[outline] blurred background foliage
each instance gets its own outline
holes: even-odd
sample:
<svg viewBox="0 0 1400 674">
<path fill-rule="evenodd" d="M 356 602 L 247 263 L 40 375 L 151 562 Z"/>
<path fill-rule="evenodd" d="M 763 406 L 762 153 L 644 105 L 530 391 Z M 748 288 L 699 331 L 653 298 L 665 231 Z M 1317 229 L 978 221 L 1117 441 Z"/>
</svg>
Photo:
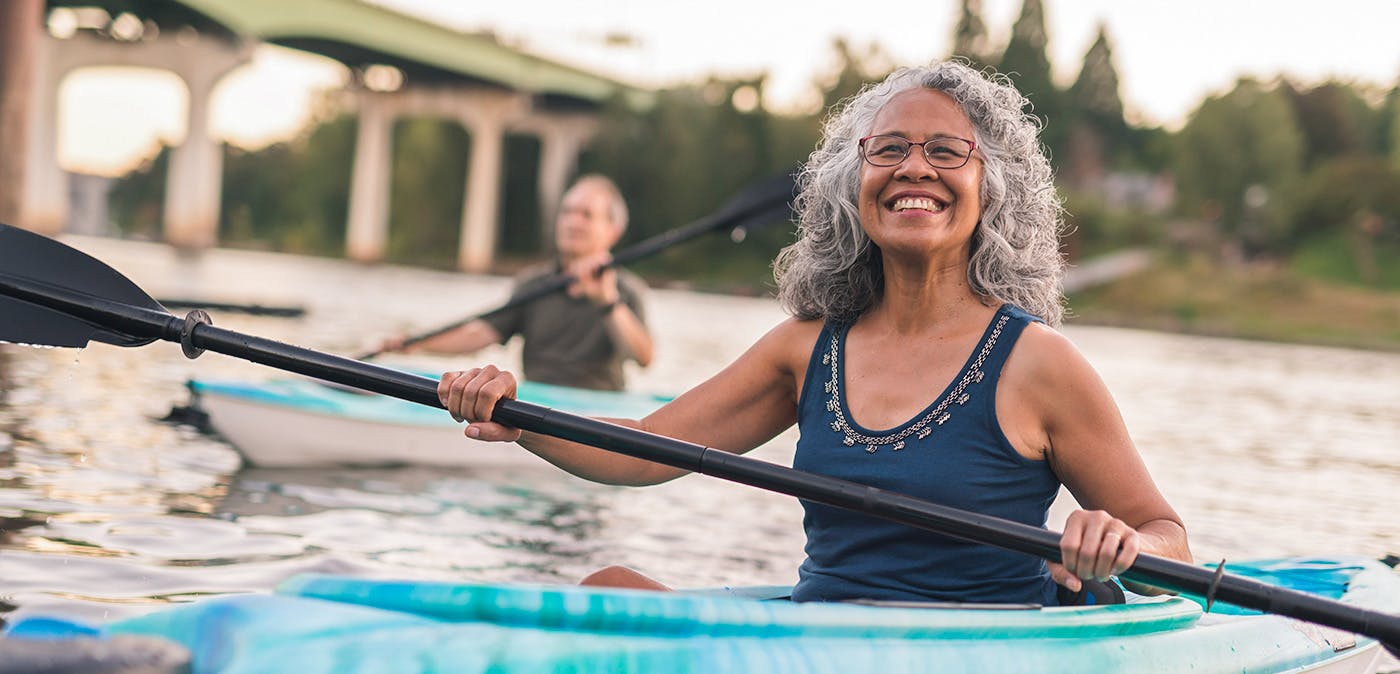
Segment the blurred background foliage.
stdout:
<svg viewBox="0 0 1400 674">
<path fill-rule="evenodd" d="M 1064 247 L 1072 262 L 1123 248 L 1150 247 L 1166 261 L 1188 259 L 1232 269 L 1260 267 L 1377 290 L 1400 290 L 1400 87 L 1333 80 L 1307 88 L 1285 78 L 1267 82 L 1241 78 L 1230 91 L 1204 100 L 1176 131 L 1139 125 L 1126 116 L 1113 59 L 1112 37 L 1102 28 L 1068 87 L 1051 77 L 1042 0 L 1026 0 L 1006 46 L 992 50 L 977 0 L 963 0 L 953 39 L 955 57 L 1008 74 L 1040 116 L 1072 228 Z M 764 76 L 685 83 L 660 91 L 653 107 L 641 113 L 617 103 L 605 107 L 600 131 L 579 161 L 578 170 L 613 176 L 629 199 L 633 221 L 623 245 L 669 230 L 707 214 L 748 184 L 798 165 L 816 145 L 824 111 L 892 70 L 894 63 L 875 46 L 863 47 L 836 40 L 831 47 L 835 69 L 813 85 L 821 91 L 822 109 L 806 113 L 776 113 L 763 106 Z M 227 148 L 220 237 L 222 244 L 328 256 L 342 255 L 356 122 L 332 104 L 329 93 L 313 122 L 296 139 L 254 151 Z M 389 260 L 450 269 L 454 263 L 471 137 L 459 125 L 445 120 L 411 119 L 395 127 Z M 794 237 L 790 222 L 753 232 L 741 246 L 720 237 L 703 238 L 637 265 L 646 278 L 688 283 L 695 287 L 762 292 L 772 285 L 769 265 L 776 251 Z M 550 254 L 537 201 L 538 142 L 526 135 L 507 138 L 500 255 L 502 269 Z M 137 236 L 158 222 L 167 160 L 165 152 L 119 181 L 112 194 L 112 219 Z"/>
</svg>

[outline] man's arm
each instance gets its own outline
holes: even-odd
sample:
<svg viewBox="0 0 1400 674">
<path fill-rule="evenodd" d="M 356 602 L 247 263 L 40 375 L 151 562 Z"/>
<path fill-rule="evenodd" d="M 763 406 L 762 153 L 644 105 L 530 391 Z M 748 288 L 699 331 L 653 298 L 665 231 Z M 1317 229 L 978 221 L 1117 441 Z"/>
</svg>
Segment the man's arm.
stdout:
<svg viewBox="0 0 1400 674">
<path fill-rule="evenodd" d="M 650 334 L 640 318 L 625 302 L 619 300 L 606 309 L 604 320 L 609 334 L 626 356 L 631 358 L 643 367 L 648 366 L 654 357 L 654 345 Z"/>
<path fill-rule="evenodd" d="M 405 346 L 401 337 L 386 341 L 385 350 L 409 353 L 416 352 L 425 352 L 441 354 L 468 354 L 501 341 L 501 335 L 492 325 L 483 320 L 477 319 L 449 331 L 415 343 Z"/>
<path fill-rule="evenodd" d="M 631 358 L 644 368 L 651 362 L 654 352 L 653 342 L 638 308 L 634 309 L 624 299 L 629 296 L 639 302 L 644 287 L 631 286 L 627 294 L 623 292 L 624 281 L 618 270 L 606 266 L 611 260 L 610 255 L 600 255 L 574 261 L 566 270 L 575 277 L 568 291 L 571 296 L 588 298 L 606 312 L 602 319 L 610 337 L 625 356 Z"/>
</svg>

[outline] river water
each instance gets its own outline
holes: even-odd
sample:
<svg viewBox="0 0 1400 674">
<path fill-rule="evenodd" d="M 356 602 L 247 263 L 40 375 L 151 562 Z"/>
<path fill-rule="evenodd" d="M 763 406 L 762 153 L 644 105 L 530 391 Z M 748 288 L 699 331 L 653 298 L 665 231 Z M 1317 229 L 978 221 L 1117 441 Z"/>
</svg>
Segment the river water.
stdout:
<svg viewBox="0 0 1400 674">
<path fill-rule="evenodd" d="M 425 468 L 250 471 L 224 442 L 155 421 L 184 400 L 187 377 L 274 378 L 274 370 L 211 353 L 191 362 L 171 343 L 129 349 L 97 344 L 82 351 L 0 347 L 0 619 L 43 614 L 100 622 L 211 594 L 265 590 L 297 571 L 340 572 L 384 577 L 567 583 L 606 563 L 628 564 L 677 587 L 792 583 L 801 557 L 800 506 L 792 499 L 698 475 L 640 490 L 590 484 L 546 466 L 490 470 Z M 1107 381 L 1157 483 L 1188 524 L 1193 550 L 1200 561 L 1325 553 L 1382 556 L 1400 549 L 1400 355 L 1069 325 L 1065 329 Z M 420 330 L 493 307 L 508 295 L 506 279 L 221 249 L 188 259 L 156 244 L 74 237 L 66 241 L 115 267 L 155 297 L 199 297 L 226 302 L 303 305 L 309 313 L 298 319 L 215 314 L 221 326 L 344 355 L 362 352 L 390 332 Z M 724 366 L 783 316 L 770 300 L 656 289 L 648 304 L 660 351 L 651 369 L 631 372 L 634 389 L 676 394 Z M 795 438 L 791 431 L 755 452 L 757 458 L 788 463 Z M 505 346 L 456 363 L 517 363 L 518 351 Z M 447 369 L 453 361 L 417 361 L 408 364 Z"/>
</svg>

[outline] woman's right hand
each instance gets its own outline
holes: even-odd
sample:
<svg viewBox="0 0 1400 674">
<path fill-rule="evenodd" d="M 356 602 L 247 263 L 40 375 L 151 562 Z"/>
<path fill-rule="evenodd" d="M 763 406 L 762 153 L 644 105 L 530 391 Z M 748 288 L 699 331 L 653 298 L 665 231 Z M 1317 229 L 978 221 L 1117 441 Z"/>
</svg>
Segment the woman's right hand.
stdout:
<svg viewBox="0 0 1400 674">
<path fill-rule="evenodd" d="M 1120 575 L 1132 565 L 1140 551 L 1141 544 L 1138 532 L 1126 523 L 1102 510 L 1092 511 L 1077 509 L 1067 518 L 1061 538 L 1061 564 L 1049 563 L 1052 579 L 1073 592 L 1080 592 L 1084 580 L 1106 581 L 1112 576 Z"/>
<path fill-rule="evenodd" d="M 523 433 L 520 429 L 493 422 L 490 418 L 496 404 L 501 399 L 512 399 L 516 397 L 517 383 L 515 377 L 509 372 L 500 370 L 492 364 L 485 367 L 444 373 L 437 387 L 438 397 L 455 421 L 468 423 L 464 433 L 467 437 L 485 441 L 502 441 L 511 442 L 519 440 Z"/>
</svg>

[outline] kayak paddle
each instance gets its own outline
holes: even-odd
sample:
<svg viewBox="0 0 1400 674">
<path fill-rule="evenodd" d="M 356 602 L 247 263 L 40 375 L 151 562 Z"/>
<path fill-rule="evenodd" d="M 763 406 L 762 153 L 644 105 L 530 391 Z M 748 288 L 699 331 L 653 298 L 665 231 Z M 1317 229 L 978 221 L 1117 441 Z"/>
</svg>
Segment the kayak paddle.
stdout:
<svg viewBox="0 0 1400 674">
<path fill-rule="evenodd" d="M 436 380 L 212 326 L 207 314 L 196 309 L 183 318 L 172 315 L 123 275 L 90 256 L 44 236 L 0 224 L 0 340 L 42 346 L 83 347 L 91 340 L 125 347 L 140 346 L 159 340 L 179 343 L 189 359 L 210 350 L 288 371 L 440 408 Z M 516 400 L 500 400 L 492 413 L 492 420 L 518 428 L 873 516 L 948 536 L 1060 561 L 1060 533 L 982 514 L 967 512 L 908 496 L 787 467 Z M 1123 577 L 1150 585 L 1203 596 L 1207 607 L 1218 601 L 1370 636 L 1394 653 L 1400 653 L 1400 617 L 1225 573 L 1223 563 L 1216 570 L 1151 555 L 1140 555 Z"/>
<path fill-rule="evenodd" d="M 167 308 L 202 309 L 208 311 L 233 312 L 258 316 L 282 317 L 293 318 L 303 316 L 306 312 L 304 307 L 292 305 L 266 305 L 255 303 L 240 303 L 212 301 L 190 298 L 157 298 L 158 302 Z"/>
<path fill-rule="evenodd" d="M 783 173 L 764 180 L 741 191 L 713 213 L 688 224 L 652 237 L 617 252 L 607 266 L 616 267 L 639 260 L 709 232 L 728 229 L 737 241 L 745 237 L 748 231 L 778 220 L 790 218 L 790 202 L 795 184 L 791 174 Z M 415 344 L 458 328 L 468 323 L 518 307 L 567 288 L 572 282 L 572 275 L 560 272 L 536 285 L 531 290 L 514 295 L 504 304 L 494 309 L 449 323 L 406 338 L 402 346 Z M 381 348 L 359 355 L 356 360 L 369 360 L 383 354 L 385 350 Z"/>
</svg>

